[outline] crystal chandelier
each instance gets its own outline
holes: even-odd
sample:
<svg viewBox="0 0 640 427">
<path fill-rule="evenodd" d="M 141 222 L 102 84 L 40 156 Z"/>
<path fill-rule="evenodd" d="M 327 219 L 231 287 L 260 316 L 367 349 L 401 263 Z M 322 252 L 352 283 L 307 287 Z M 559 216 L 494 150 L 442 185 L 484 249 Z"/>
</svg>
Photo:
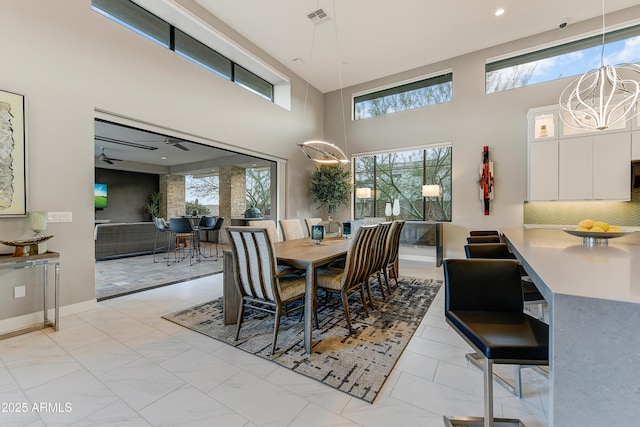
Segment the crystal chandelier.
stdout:
<svg viewBox="0 0 640 427">
<path fill-rule="evenodd" d="M 621 64 L 614 66 L 604 65 L 605 27 L 605 21 L 604 0 L 602 0 L 602 21 L 603 25 L 602 38 L 601 67 L 590 71 L 572 81 L 564 90 L 560 96 L 559 103 L 561 111 L 560 118 L 567 125 L 572 128 L 589 130 L 603 130 L 631 119 L 638 115 L 637 103 L 640 93 L 640 67 L 636 64 Z"/>
</svg>

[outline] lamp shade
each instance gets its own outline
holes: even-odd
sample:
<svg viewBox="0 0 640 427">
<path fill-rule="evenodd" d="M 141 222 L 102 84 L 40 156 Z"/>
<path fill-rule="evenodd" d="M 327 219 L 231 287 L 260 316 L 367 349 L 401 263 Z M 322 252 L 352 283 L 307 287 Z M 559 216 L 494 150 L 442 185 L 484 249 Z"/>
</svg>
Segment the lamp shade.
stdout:
<svg viewBox="0 0 640 427">
<path fill-rule="evenodd" d="M 362 199 L 366 199 L 371 198 L 372 195 L 371 188 L 361 187 L 363 188 L 356 188 L 356 198 Z"/>
<path fill-rule="evenodd" d="M 440 196 L 440 186 L 438 185 L 423 185 L 422 188 L 422 196 L 425 197 L 436 197 Z"/>
<path fill-rule="evenodd" d="M 393 205 L 393 215 L 398 216 L 400 213 L 400 206 L 399 199 L 395 199 Z"/>
</svg>

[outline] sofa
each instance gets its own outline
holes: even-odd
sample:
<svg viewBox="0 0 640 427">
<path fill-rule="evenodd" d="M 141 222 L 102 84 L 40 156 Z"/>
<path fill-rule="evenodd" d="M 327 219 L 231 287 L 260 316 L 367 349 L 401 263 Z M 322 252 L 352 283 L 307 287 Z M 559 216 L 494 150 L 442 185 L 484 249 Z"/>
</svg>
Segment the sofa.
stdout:
<svg viewBox="0 0 640 427">
<path fill-rule="evenodd" d="M 153 253 L 156 228 L 154 222 L 138 222 L 134 223 L 116 223 L 96 224 L 94 232 L 95 248 L 95 256 L 96 260 L 115 258 L 147 254 Z M 159 245 L 163 244 L 163 236 L 159 236 Z"/>
</svg>

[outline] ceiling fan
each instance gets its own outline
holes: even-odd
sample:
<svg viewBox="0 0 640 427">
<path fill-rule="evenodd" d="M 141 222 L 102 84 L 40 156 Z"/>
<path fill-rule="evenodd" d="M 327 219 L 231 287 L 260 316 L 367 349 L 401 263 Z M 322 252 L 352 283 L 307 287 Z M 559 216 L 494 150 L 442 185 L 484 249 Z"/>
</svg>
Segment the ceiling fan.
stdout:
<svg viewBox="0 0 640 427">
<path fill-rule="evenodd" d="M 185 151 L 190 151 L 190 149 L 180 144 L 181 142 L 185 142 L 184 141 L 174 138 L 167 137 L 165 140 L 165 143 L 173 146 L 177 148 L 181 149 Z"/>
<path fill-rule="evenodd" d="M 102 152 L 96 159 L 104 162 L 110 164 L 115 164 L 112 162 L 117 161 L 123 161 L 120 159 L 118 159 L 107 157 L 105 153 L 104 152 L 104 147 L 101 147 L 102 151 Z"/>
</svg>

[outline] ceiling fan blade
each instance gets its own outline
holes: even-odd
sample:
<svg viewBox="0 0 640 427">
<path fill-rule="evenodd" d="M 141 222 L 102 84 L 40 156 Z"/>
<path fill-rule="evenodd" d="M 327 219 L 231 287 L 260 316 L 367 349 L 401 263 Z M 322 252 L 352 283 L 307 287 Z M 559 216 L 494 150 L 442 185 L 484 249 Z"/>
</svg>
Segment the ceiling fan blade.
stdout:
<svg viewBox="0 0 640 427">
<path fill-rule="evenodd" d="M 102 160 L 103 161 L 108 164 L 112 164 L 112 165 L 114 164 L 110 159 L 105 156 Z"/>
<path fill-rule="evenodd" d="M 185 151 L 190 151 L 190 149 L 184 146 L 177 142 L 172 144 L 172 145 L 176 147 Z"/>
</svg>

